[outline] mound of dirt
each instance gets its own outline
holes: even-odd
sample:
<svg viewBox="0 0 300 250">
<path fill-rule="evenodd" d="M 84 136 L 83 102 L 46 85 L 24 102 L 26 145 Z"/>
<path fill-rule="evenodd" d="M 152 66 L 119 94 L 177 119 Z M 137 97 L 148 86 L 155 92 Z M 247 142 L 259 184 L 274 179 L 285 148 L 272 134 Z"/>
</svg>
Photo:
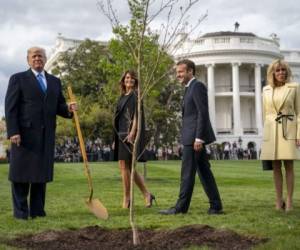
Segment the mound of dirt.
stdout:
<svg viewBox="0 0 300 250">
<path fill-rule="evenodd" d="M 87 249 L 91 250 L 98 249 L 123 250 L 128 249 L 142 250 L 146 249 L 150 250 L 159 249 L 181 249 L 193 246 L 208 246 L 214 249 L 228 249 L 232 250 L 243 249 L 249 249 L 258 244 L 266 242 L 268 240 L 251 236 L 242 236 L 230 230 L 219 230 L 206 225 L 193 225 L 186 226 L 172 230 L 153 230 L 147 229 L 143 230 L 139 230 L 140 245 L 134 247 L 132 240 L 132 233 L 131 229 L 114 230 L 104 229 L 97 226 L 82 228 L 77 230 L 53 231 L 52 230 L 33 235 L 24 235 L 11 240 L 1 240 L 2 243 L 12 246 L 29 249 L 52 250 L 80 250 Z"/>
</svg>

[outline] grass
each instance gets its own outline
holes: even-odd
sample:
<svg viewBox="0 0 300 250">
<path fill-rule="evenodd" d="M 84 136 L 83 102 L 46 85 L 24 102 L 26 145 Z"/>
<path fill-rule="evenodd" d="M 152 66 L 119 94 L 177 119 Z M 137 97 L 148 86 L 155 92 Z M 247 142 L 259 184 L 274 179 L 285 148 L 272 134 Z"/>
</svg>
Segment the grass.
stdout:
<svg viewBox="0 0 300 250">
<path fill-rule="evenodd" d="M 296 176 L 294 199 L 294 210 L 288 214 L 274 210 L 274 190 L 271 171 L 261 171 L 260 161 L 212 161 L 212 168 L 217 181 L 223 202 L 225 215 L 219 216 L 207 216 L 208 202 L 198 178 L 197 178 L 189 213 L 185 215 L 167 216 L 159 215 L 156 211 L 173 206 L 178 196 L 179 186 L 180 161 L 172 161 L 160 162 L 147 162 L 148 171 L 147 186 L 156 197 L 158 205 L 148 209 L 144 208 L 143 200 L 139 191 L 135 191 L 136 201 L 137 223 L 139 228 L 168 229 L 193 224 L 206 224 L 221 229 L 230 229 L 242 234 L 252 235 L 260 237 L 266 237 L 270 239 L 267 243 L 259 246 L 254 249 L 300 249 L 300 181 L 297 177 L 300 172 L 300 162 L 296 162 L 295 170 Z M 51 230 L 74 229 L 94 225 L 109 228 L 129 228 L 128 211 L 120 208 L 122 199 L 121 180 L 117 163 L 113 162 L 103 162 L 90 164 L 95 192 L 94 197 L 99 199 L 107 207 L 110 217 L 107 221 L 99 220 L 90 213 L 85 206 L 84 201 L 88 194 L 87 181 L 83 174 L 83 164 L 55 164 L 55 181 L 47 185 L 46 210 L 48 217 L 25 221 L 15 220 L 12 216 L 12 210 L 10 184 L 7 179 L 8 164 L 0 164 L 0 237 L 10 238 L 20 234 L 35 233 L 51 229 Z M 0 245 L 0 249 L 9 249 L 5 245 Z M 143 167 L 139 166 L 139 172 Z"/>
</svg>

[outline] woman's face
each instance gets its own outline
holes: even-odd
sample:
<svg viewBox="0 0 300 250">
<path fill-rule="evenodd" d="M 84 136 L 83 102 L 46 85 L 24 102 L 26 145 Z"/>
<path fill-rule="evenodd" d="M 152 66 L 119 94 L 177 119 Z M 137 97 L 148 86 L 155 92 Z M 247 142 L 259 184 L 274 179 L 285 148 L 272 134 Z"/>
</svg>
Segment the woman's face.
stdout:
<svg viewBox="0 0 300 250">
<path fill-rule="evenodd" d="M 129 73 L 128 72 L 125 76 L 124 80 L 124 84 L 126 89 L 126 91 L 132 90 L 134 87 L 134 85 L 135 81 Z"/>
<path fill-rule="evenodd" d="M 281 65 L 277 65 L 275 68 L 274 72 L 274 76 L 277 83 L 282 84 L 284 84 L 287 78 L 287 70 L 285 66 Z"/>
</svg>

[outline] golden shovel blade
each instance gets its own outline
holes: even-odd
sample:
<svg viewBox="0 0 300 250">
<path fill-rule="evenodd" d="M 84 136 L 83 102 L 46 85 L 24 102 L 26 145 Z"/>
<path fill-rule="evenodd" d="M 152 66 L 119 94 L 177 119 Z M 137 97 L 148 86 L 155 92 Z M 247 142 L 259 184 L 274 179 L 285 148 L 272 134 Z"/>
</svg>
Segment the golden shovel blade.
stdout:
<svg viewBox="0 0 300 250">
<path fill-rule="evenodd" d="M 87 201 L 86 199 L 86 204 L 89 209 L 97 218 L 104 219 L 104 220 L 108 219 L 108 214 L 107 210 L 104 206 L 99 200 L 100 199 L 88 199 Z"/>
</svg>

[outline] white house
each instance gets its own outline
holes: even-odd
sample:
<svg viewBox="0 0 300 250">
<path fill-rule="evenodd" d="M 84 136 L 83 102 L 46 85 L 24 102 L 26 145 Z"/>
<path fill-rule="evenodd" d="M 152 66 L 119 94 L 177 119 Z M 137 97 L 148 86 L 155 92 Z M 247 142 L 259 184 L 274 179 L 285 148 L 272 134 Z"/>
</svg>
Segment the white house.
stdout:
<svg viewBox="0 0 300 250">
<path fill-rule="evenodd" d="M 262 88 L 265 84 L 267 66 L 274 60 L 278 58 L 283 58 L 288 62 L 291 67 L 293 75 L 295 81 L 300 82 L 300 50 L 280 50 L 280 42 L 275 34 L 270 39 L 259 37 L 252 33 L 236 32 L 225 31 L 227 32 L 220 32 L 208 33 L 194 40 L 187 38 L 185 33 L 179 33 L 177 41 L 185 41 L 177 44 L 178 47 L 175 54 L 175 60 L 186 58 L 193 60 L 196 64 L 197 69 L 196 76 L 206 84 L 208 89 L 209 109 L 211 122 L 217 136 L 217 142 L 221 143 L 226 142 L 234 143 L 242 140 L 242 146 L 245 147 L 251 144 L 255 146 L 259 152 L 261 143 L 262 131 Z M 83 41 L 73 39 L 65 38 L 59 35 L 55 46 L 49 55 L 49 58 L 45 68 L 50 72 L 53 67 L 54 63 L 62 52 L 79 45 Z"/>
<path fill-rule="evenodd" d="M 291 67 L 294 80 L 300 82 L 300 51 L 293 50 L 287 50 L 281 51 L 279 40 L 275 35 L 270 39 L 259 37 L 252 33 L 232 32 L 231 31 L 208 33 L 194 40 L 180 38 L 176 41 L 184 40 L 182 44 L 177 44 L 178 48 L 175 55 L 176 60 L 187 58 L 195 62 L 197 68 L 196 77 L 207 84 L 208 92 L 209 108 L 210 118 L 217 136 L 217 141 L 221 143 L 226 141 L 231 143 L 236 142 L 241 138 L 245 148 L 250 142 L 259 149 L 261 144 L 262 130 L 262 88 L 266 82 L 266 73 L 268 65 L 274 60 L 278 58 L 282 58 L 286 60 Z M 178 36 L 187 36 L 183 33 Z"/>
</svg>

